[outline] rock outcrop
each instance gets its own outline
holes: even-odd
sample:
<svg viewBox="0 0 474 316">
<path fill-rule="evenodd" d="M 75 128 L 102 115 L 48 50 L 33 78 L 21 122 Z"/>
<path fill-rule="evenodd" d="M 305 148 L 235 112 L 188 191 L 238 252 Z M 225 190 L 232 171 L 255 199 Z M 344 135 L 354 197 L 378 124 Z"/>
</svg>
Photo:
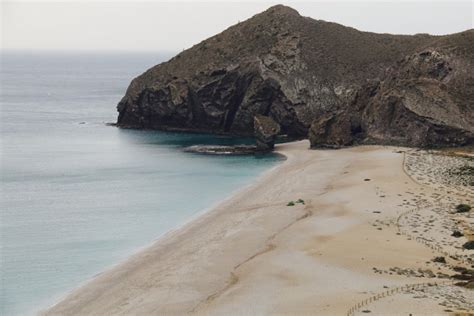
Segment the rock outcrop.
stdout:
<svg viewBox="0 0 474 316">
<path fill-rule="evenodd" d="M 184 148 L 183 151 L 191 153 L 211 155 L 249 155 L 259 153 L 256 146 L 252 145 L 238 145 L 232 146 L 210 145 L 195 145 Z"/>
<path fill-rule="evenodd" d="M 278 123 L 277 123 L 270 117 L 258 114 L 254 118 L 254 132 L 256 141 L 257 151 L 269 151 L 273 149 L 277 135 L 280 133 L 280 127 Z"/>
<path fill-rule="evenodd" d="M 309 138 L 313 147 L 321 147 L 338 148 L 351 145 L 354 143 L 357 132 L 360 128 L 360 124 L 353 122 L 351 117 L 346 112 L 340 111 L 341 112 L 326 114 L 315 119 L 309 131 Z"/>
<path fill-rule="evenodd" d="M 293 9 L 278 5 L 194 46 L 171 59 L 150 69 L 132 81 L 125 95 L 118 105 L 119 115 L 117 125 L 121 127 L 192 131 L 201 131 L 239 135 L 254 135 L 254 116 L 261 115 L 269 117 L 280 125 L 280 133 L 293 138 L 305 138 L 309 134 L 312 146 L 342 146 L 360 142 L 391 143 L 419 146 L 464 144 L 472 141 L 473 85 L 470 80 L 473 72 L 473 30 L 442 37 L 423 35 L 406 36 L 368 33 L 333 23 L 302 17 Z"/>
<path fill-rule="evenodd" d="M 314 121 L 309 134 L 312 146 L 340 146 L 340 135 L 345 135 L 344 144 L 359 143 L 393 144 L 423 147 L 449 145 L 465 145 L 474 144 L 474 32 L 469 31 L 438 40 L 429 46 L 405 58 L 388 70 L 383 80 L 370 82 L 360 89 L 353 102 L 341 113 L 331 113 L 327 121 L 338 128 L 328 129 L 327 123 L 319 118 Z M 328 130 L 324 137 L 318 134 L 324 127 Z M 347 124 L 348 120 L 357 123 Z"/>
</svg>

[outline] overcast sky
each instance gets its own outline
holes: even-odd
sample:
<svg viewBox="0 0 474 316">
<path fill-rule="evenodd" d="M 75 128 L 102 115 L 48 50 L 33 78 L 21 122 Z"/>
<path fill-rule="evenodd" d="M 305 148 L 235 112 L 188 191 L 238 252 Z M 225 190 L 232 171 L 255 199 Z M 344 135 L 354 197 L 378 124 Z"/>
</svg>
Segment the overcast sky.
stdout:
<svg viewBox="0 0 474 316">
<path fill-rule="evenodd" d="M 336 22 L 365 31 L 405 34 L 423 33 L 446 34 L 473 28 L 473 1 L 395 1 L 391 2 L 373 1 L 305 1 L 244 1 L 236 2 L 212 1 L 208 2 L 196 1 L 143 1 L 139 2 L 127 1 L 59 1 L 53 2 L 35 1 L 29 2 L 14 0 L 7 1 L 1 0 L 2 34 L 1 43 L 3 49 L 50 50 L 103 50 L 126 51 L 176 51 L 188 48 L 198 42 L 256 14 L 277 3 L 289 5 L 299 11 L 301 15 Z"/>
</svg>

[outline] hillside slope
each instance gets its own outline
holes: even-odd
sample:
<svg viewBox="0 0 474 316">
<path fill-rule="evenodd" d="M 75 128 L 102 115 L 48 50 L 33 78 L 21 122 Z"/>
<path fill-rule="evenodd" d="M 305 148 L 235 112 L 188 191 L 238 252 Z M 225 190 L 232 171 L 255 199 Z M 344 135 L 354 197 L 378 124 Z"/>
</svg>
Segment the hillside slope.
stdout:
<svg viewBox="0 0 474 316">
<path fill-rule="evenodd" d="M 466 44 L 472 34 L 437 37 L 426 35 L 404 36 L 363 32 L 337 24 L 300 16 L 294 9 L 279 5 L 273 7 L 206 40 L 179 54 L 166 63 L 159 64 L 133 80 L 118 107 L 118 125 L 122 127 L 183 130 L 246 135 L 253 135 L 253 119 L 256 114 L 271 116 L 281 127 L 281 133 L 297 138 L 306 137 L 312 124 L 312 145 L 336 145 L 327 123 L 335 121 L 334 115 L 357 122 L 344 145 L 356 142 L 394 142 L 412 145 L 435 145 L 455 142 L 461 144 L 468 142 L 472 134 L 468 114 L 472 115 L 472 84 L 464 81 L 472 76 L 472 44 Z M 401 99 L 400 107 L 410 112 L 409 120 L 421 118 L 421 123 L 413 128 L 425 128 L 427 122 L 441 126 L 441 134 L 445 125 L 457 137 L 432 137 L 415 141 L 399 135 L 392 135 L 393 127 L 384 132 L 377 127 L 404 125 L 403 120 L 398 123 L 389 115 L 368 116 L 371 111 L 386 112 L 390 92 Z M 426 68 L 414 58 L 429 47 L 433 53 L 438 47 L 443 47 L 447 53 L 443 55 L 447 73 L 445 77 L 427 78 L 440 82 L 429 84 L 425 78 Z M 421 88 L 437 102 L 434 107 L 417 92 Z M 371 101 L 369 106 L 359 104 L 368 97 Z M 430 93 L 432 85 L 441 91 Z M 415 87 L 405 91 L 408 82 Z M 464 74 L 460 69 L 467 66 Z M 363 123 L 372 119 L 377 122 Z"/>
</svg>

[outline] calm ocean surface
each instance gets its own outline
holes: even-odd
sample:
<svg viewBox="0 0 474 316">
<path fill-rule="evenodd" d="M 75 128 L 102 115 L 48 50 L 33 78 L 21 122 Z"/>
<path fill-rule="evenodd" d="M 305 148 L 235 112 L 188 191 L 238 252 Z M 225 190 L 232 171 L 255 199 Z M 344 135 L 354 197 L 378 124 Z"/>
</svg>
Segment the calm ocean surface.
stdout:
<svg viewBox="0 0 474 316">
<path fill-rule="evenodd" d="M 164 60 L 169 56 L 157 54 L 107 54 L 9 53 L 2 55 L 0 104 L 1 108 L 1 194 L 0 198 L 1 222 L 1 272 L 0 315 L 32 314 L 54 302 L 67 292 L 111 265 L 124 259 L 139 248 L 148 244 L 167 231 L 183 223 L 237 189 L 249 183 L 264 171 L 275 165 L 280 160 L 277 156 L 255 157 L 215 157 L 183 153 L 180 148 L 188 145 L 205 143 L 222 144 L 242 143 L 252 141 L 212 136 L 117 129 L 103 124 L 117 120 L 115 106 L 122 96 L 131 79 L 153 65 Z"/>
</svg>

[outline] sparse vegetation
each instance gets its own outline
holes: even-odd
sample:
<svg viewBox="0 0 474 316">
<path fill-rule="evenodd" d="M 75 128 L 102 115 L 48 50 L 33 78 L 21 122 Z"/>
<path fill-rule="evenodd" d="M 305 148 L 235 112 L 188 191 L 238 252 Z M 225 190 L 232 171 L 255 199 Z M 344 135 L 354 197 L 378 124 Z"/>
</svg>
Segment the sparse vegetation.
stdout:
<svg viewBox="0 0 474 316">
<path fill-rule="evenodd" d="M 457 213 L 462 213 L 469 212 L 471 210 L 471 206 L 467 204 L 460 204 L 456 206 L 456 209 Z"/>
<path fill-rule="evenodd" d="M 303 204 L 304 206 L 305 202 L 303 199 L 299 198 L 296 202 L 294 201 L 289 201 L 287 204 L 287 206 L 295 206 L 297 204 Z"/>
<path fill-rule="evenodd" d="M 470 250 L 474 250 L 474 240 L 470 240 L 472 241 L 469 241 L 463 244 L 463 248 Z"/>
<path fill-rule="evenodd" d="M 437 263 L 441 263 L 445 264 L 446 262 L 445 257 L 441 256 L 437 256 L 439 257 L 435 257 L 432 261 Z"/>
<path fill-rule="evenodd" d="M 459 184 L 465 186 L 474 186 L 474 166 L 472 162 L 461 166 L 449 169 L 446 171 L 448 175 L 452 177 L 454 176 Z M 468 157 L 471 158 L 472 160 L 472 157 Z"/>
<path fill-rule="evenodd" d="M 474 167 L 469 165 L 465 165 L 461 167 L 460 167 L 457 172 L 458 175 L 474 176 Z"/>
</svg>

